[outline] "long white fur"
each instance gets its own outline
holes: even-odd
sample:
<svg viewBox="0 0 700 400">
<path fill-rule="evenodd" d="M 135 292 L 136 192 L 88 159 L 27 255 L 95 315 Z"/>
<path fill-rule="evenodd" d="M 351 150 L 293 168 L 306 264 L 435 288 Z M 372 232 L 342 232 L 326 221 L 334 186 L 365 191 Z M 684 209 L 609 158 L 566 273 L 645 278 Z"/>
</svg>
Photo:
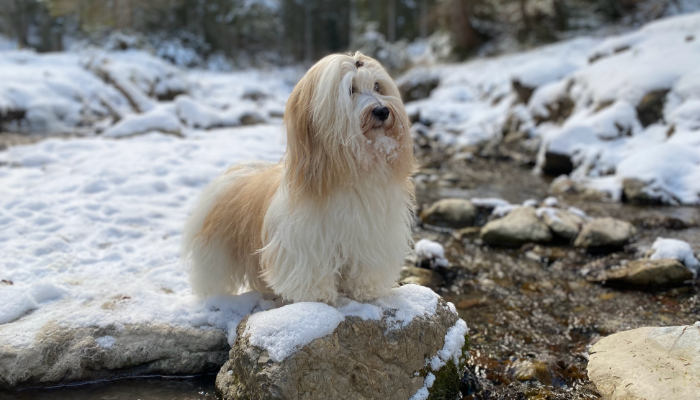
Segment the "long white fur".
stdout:
<svg viewBox="0 0 700 400">
<path fill-rule="evenodd" d="M 183 253 L 192 263 L 191 280 L 194 292 L 202 296 L 237 292 L 247 287 L 262 291 L 271 291 L 289 301 L 322 301 L 333 304 L 341 293 L 360 301 L 372 299 L 382 295 L 396 282 L 404 257 L 410 246 L 413 197 L 412 188 L 405 179 L 397 178 L 393 166 L 400 152 L 410 152 L 411 169 L 413 160 L 407 119 L 395 84 L 382 69 L 379 73 L 356 67 L 355 60 L 368 59 L 357 52 L 354 56 L 330 56 L 318 63 L 322 68 L 310 104 L 314 131 L 324 136 L 317 151 L 326 151 L 336 157 L 351 161 L 342 185 L 327 195 L 323 202 L 298 200 L 289 188 L 294 187 L 286 171 L 282 173 L 281 183 L 273 195 L 263 221 L 262 232 L 249 232 L 250 235 L 261 235 L 264 246 L 259 250 L 261 264 L 255 268 L 256 276 L 244 261 L 233 259 L 222 238 L 203 238 L 199 233 L 207 216 L 226 190 L 254 172 L 270 166 L 266 164 L 254 164 L 219 177 L 206 188 L 185 228 Z M 362 117 L 378 105 L 388 105 L 393 110 L 386 123 L 400 124 L 398 129 L 408 138 L 401 140 L 384 135 L 383 129 L 374 129 L 372 139 L 363 134 Z M 387 93 L 379 94 L 372 90 L 375 81 L 388 88 Z M 350 95 L 350 87 L 357 85 L 357 95 Z M 394 112 L 401 112 L 403 117 L 398 119 Z M 216 221 L 230 224 L 238 221 Z"/>
</svg>

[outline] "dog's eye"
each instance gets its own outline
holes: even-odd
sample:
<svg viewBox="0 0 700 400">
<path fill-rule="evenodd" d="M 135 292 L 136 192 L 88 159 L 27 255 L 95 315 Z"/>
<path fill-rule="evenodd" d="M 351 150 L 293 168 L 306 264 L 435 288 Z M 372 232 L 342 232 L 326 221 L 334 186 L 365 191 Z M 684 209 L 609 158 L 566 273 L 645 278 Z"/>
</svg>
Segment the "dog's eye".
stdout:
<svg viewBox="0 0 700 400">
<path fill-rule="evenodd" d="M 375 82 L 374 85 L 374 91 L 381 94 L 381 87 L 379 83 L 377 82 Z"/>
</svg>

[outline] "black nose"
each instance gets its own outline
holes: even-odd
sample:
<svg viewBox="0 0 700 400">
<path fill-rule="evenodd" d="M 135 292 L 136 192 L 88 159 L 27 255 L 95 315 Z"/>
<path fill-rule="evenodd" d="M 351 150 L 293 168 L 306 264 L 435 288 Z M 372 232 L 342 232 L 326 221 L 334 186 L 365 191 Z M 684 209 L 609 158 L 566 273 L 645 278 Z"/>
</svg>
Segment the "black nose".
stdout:
<svg viewBox="0 0 700 400">
<path fill-rule="evenodd" d="M 388 117 L 389 113 L 389 109 L 386 107 L 377 107 L 372 110 L 372 114 L 377 118 L 382 121 L 386 120 Z"/>
</svg>

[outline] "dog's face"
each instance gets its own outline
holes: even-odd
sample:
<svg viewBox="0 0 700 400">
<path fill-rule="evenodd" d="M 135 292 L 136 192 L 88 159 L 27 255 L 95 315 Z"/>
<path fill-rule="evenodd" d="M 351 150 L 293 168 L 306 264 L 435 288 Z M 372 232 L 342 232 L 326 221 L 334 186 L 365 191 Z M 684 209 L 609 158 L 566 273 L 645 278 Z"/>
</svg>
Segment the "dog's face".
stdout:
<svg viewBox="0 0 700 400">
<path fill-rule="evenodd" d="M 398 89 L 392 79 L 377 61 L 358 52 L 354 56 L 337 54 L 325 57 L 315 64 L 297 84 L 288 100 L 284 118 L 287 131 L 286 175 L 291 185 L 300 192 L 323 196 L 337 187 L 351 185 L 362 179 L 373 177 L 404 180 L 409 176 L 413 168 L 412 142 L 409 130 L 410 125 Z"/>
</svg>

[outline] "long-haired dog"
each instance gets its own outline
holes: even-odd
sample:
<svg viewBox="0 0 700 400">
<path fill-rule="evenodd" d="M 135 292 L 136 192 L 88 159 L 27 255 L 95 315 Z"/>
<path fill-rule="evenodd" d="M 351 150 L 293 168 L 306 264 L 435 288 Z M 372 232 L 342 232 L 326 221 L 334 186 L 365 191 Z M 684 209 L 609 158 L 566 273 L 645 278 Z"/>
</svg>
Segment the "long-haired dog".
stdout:
<svg viewBox="0 0 700 400">
<path fill-rule="evenodd" d="M 217 178 L 206 188 L 185 228 L 184 253 L 192 266 L 191 281 L 195 293 L 201 295 L 230 294 L 246 287 L 265 293 L 272 292 L 287 301 L 321 301 L 333 304 L 340 294 L 363 302 L 383 295 L 396 281 L 405 255 L 410 245 L 413 201 L 413 186 L 409 178 L 415 166 L 408 118 L 395 83 L 377 61 L 358 52 L 353 55 L 331 54 L 313 65 L 295 87 L 287 102 L 284 118 L 287 136 L 287 147 L 283 160 L 279 164 L 252 163 L 235 166 Z"/>
</svg>

